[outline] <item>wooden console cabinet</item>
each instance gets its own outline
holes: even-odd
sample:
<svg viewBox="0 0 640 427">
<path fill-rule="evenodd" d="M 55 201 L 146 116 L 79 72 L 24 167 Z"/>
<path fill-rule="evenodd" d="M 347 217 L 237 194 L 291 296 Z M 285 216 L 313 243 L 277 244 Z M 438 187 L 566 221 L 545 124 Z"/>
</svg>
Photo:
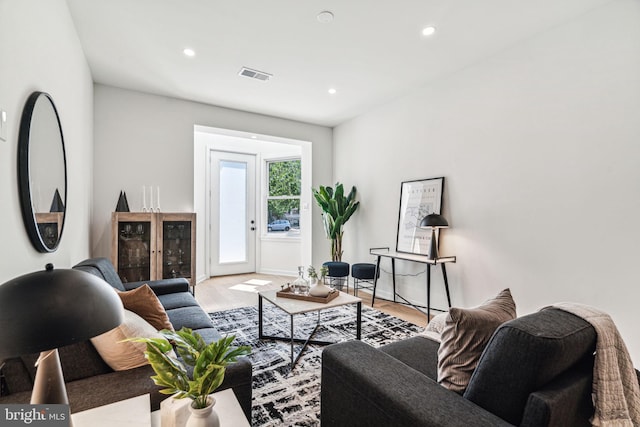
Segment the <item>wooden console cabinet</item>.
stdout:
<svg viewBox="0 0 640 427">
<path fill-rule="evenodd" d="M 118 274 L 123 282 L 132 282 L 183 277 L 189 281 L 193 294 L 195 285 L 195 241 L 196 213 L 151 213 L 113 212 L 112 217 L 112 239 L 111 258 Z"/>
</svg>

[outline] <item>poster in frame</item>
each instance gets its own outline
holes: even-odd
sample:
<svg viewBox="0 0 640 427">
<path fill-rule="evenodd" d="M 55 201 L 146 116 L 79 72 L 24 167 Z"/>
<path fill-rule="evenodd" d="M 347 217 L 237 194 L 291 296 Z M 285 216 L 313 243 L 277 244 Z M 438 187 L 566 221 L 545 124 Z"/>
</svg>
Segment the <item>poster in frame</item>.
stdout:
<svg viewBox="0 0 640 427">
<path fill-rule="evenodd" d="M 444 177 L 434 178 L 401 182 L 401 187 L 396 251 L 400 252 L 427 255 L 432 233 L 428 230 L 419 228 L 420 221 L 429 214 L 434 213 L 440 214 L 441 210 L 444 185 Z"/>
</svg>

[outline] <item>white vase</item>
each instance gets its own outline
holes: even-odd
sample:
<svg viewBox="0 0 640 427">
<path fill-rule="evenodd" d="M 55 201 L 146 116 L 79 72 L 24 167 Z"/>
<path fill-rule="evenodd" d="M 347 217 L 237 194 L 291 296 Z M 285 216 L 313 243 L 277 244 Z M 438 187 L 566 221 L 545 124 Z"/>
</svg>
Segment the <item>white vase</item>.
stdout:
<svg viewBox="0 0 640 427">
<path fill-rule="evenodd" d="M 210 395 L 207 401 L 210 404 L 204 408 L 200 409 L 193 408 L 193 406 L 189 404 L 189 409 L 191 414 L 185 426 L 186 427 L 220 427 L 220 422 L 217 414 L 214 409 L 214 406 L 216 402 L 215 398 Z"/>
<path fill-rule="evenodd" d="M 325 285 L 323 280 L 317 280 L 316 283 L 311 286 L 309 293 L 310 295 L 318 297 L 325 297 L 331 292 L 331 288 Z"/>
</svg>

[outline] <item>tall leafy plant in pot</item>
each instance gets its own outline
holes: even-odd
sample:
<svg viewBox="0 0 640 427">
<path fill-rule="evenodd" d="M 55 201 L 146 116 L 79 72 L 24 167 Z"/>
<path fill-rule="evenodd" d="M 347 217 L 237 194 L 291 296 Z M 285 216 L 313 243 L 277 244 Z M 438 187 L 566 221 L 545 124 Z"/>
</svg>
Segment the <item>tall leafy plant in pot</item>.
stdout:
<svg viewBox="0 0 640 427">
<path fill-rule="evenodd" d="M 332 261 L 341 261 L 343 252 L 342 248 L 343 226 L 357 210 L 360 202 L 355 200 L 356 196 L 356 189 L 354 185 L 346 197 L 344 193 L 344 186 L 340 183 L 336 183 L 335 190 L 331 187 L 327 186 L 321 186 L 317 189 L 312 189 L 314 197 L 318 205 L 323 211 L 323 219 L 325 231 L 327 236 L 331 241 L 331 251 Z"/>
</svg>

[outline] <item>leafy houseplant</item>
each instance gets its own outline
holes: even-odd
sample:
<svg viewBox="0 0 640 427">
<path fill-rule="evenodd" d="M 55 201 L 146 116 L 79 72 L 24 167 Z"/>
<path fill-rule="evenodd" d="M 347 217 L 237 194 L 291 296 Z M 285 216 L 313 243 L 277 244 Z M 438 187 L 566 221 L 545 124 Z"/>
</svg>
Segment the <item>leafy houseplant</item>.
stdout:
<svg viewBox="0 0 640 427">
<path fill-rule="evenodd" d="M 214 392 L 223 382 L 227 363 L 236 361 L 238 357 L 250 354 L 251 350 L 249 346 L 231 347 L 235 336 L 228 336 L 207 345 L 200 335 L 188 328 L 184 327 L 178 331 L 162 330 L 161 335 L 165 338 L 132 338 L 131 341 L 147 343 L 145 354 L 156 375 L 151 377 L 155 384 L 165 388 L 160 390 L 161 393 L 172 395 L 178 399 L 187 397 L 193 400 L 192 408 L 197 409 L 205 408 L 208 404 L 208 395 Z M 169 340 L 175 344 L 175 349 L 183 361 L 173 357 L 174 353 L 169 353 L 173 348 Z M 193 374 L 190 376 L 185 364 L 193 368 Z"/>
<path fill-rule="evenodd" d="M 359 202 L 355 200 L 356 196 L 356 189 L 354 185 L 349 193 L 345 198 L 344 191 L 344 186 L 340 183 L 336 183 L 335 192 L 332 187 L 328 187 L 320 186 L 319 189 L 312 189 L 315 200 L 323 212 L 323 219 L 325 231 L 327 238 L 331 239 L 331 251 L 332 261 L 341 261 L 343 252 L 342 248 L 343 226 L 346 223 L 359 207 Z"/>
<path fill-rule="evenodd" d="M 324 282 L 325 277 L 328 273 L 328 269 L 327 267 L 323 265 L 320 269 L 319 273 L 320 277 L 319 278 L 318 273 L 315 268 L 311 264 L 308 268 L 308 274 L 310 278 Z"/>
<path fill-rule="evenodd" d="M 328 268 L 324 265 L 320 268 L 319 273 L 320 277 L 318 277 L 318 273 L 314 267 L 311 264 L 308 268 L 308 274 L 311 279 L 313 284 L 311 287 L 309 292 L 311 296 L 322 297 L 326 297 L 332 290 L 331 288 L 325 285 L 325 278 L 328 272 Z"/>
</svg>

